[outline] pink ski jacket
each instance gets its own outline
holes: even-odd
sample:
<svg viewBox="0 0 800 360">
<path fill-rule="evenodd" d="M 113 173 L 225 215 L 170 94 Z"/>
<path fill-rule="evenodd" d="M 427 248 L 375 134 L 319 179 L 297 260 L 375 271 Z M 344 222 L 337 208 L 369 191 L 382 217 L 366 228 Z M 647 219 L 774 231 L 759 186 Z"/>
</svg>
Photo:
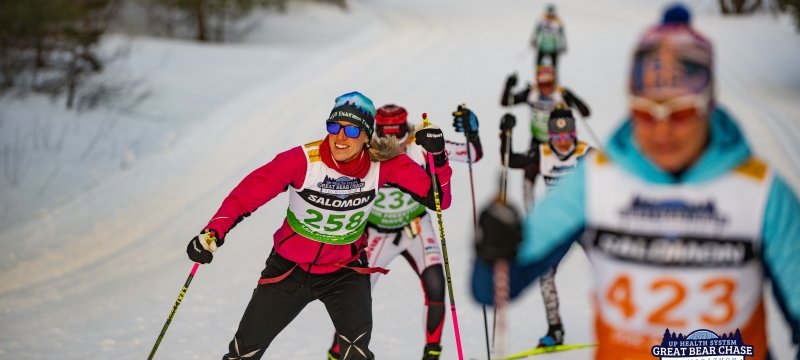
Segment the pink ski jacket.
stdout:
<svg viewBox="0 0 800 360">
<path fill-rule="evenodd" d="M 307 161 L 303 146 L 298 146 L 279 154 L 271 161 L 255 170 L 244 178 L 223 201 L 219 209 L 205 228 L 216 231 L 220 239 L 224 239 L 227 234 L 238 222 L 281 193 L 286 191 L 291 186 L 295 192 L 302 187 L 307 172 Z M 315 241 L 296 233 L 289 225 L 285 217 L 283 224 L 273 235 L 273 249 L 282 257 L 295 263 L 304 270 L 316 274 L 330 273 L 359 258 L 366 245 L 366 233 L 352 244 L 336 245 Z M 381 162 L 378 177 L 379 187 L 388 184 L 397 187 L 413 196 L 418 201 L 430 209 L 435 209 L 430 177 L 429 173 L 405 154 L 401 154 L 395 158 Z M 448 162 L 440 167 L 435 167 L 440 186 L 441 209 L 447 209 L 451 202 L 450 182 L 452 171 Z"/>
</svg>

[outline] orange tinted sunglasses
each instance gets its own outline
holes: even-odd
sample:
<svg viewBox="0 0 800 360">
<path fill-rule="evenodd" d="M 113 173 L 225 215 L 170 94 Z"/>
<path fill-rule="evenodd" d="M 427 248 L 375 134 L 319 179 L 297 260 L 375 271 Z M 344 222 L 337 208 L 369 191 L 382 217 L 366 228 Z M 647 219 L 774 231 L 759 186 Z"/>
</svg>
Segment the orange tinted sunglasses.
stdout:
<svg viewBox="0 0 800 360">
<path fill-rule="evenodd" d="M 677 97 L 660 103 L 647 98 L 642 97 L 632 96 L 630 100 L 630 107 L 633 119 L 638 123 L 651 126 L 656 124 L 659 121 L 667 121 L 671 124 L 678 125 L 682 125 L 687 124 L 690 120 L 706 114 L 709 98 L 702 94 L 690 94 Z"/>
</svg>

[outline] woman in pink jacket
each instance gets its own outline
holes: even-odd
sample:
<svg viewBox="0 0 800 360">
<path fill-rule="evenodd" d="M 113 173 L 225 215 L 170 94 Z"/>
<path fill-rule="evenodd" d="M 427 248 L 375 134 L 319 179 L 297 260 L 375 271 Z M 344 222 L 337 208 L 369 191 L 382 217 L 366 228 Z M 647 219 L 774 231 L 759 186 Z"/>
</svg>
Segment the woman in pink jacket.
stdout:
<svg viewBox="0 0 800 360">
<path fill-rule="evenodd" d="M 217 247 L 221 246 L 227 234 L 237 223 L 264 204 L 291 187 L 286 217 L 282 225 L 273 235 L 273 248 L 224 360 L 243 359 L 260 359 L 272 340 L 310 301 L 319 300 L 324 303 L 337 332 L 342 359 L 375 359 L 368 347 L 372 328 L 370 273 L 388 271 L 368 266 L 365 250 L 367 244 L 364 229 L 377 192 L 383 184 L 392 184 L 429 208 L 434 209 L 434 192 L 428 173 L 405 154 L 401 154 L 396 142 L 373 138 L 375 109 L 371 100 L 357 91 L 339 96 L 326 122 L 329 135 L 322 140 L 295 147 L 277 155 L 273 160 L 249 174 L 227 197 L 203 231 L 188 244 L 187 252 L 191 260 L 204 264 L 210 262 Z M 442 131 L 437 127 L 430 125 L 417 133 L 417 143 L 433 155 L 439 182 L 442 209 L 449 207 L 451 170 L 444 151 L 445 143 Z"/>
</svg>

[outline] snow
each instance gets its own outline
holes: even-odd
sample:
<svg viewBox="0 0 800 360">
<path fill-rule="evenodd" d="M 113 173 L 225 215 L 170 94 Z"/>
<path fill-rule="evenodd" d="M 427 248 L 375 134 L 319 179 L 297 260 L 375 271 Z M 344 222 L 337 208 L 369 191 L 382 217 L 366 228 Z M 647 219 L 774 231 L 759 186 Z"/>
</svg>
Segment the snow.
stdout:
<svg viewBox="0 0 800 360">
<path fill-rule="evenodd" d="M 453 138 L 460 136 L 447 128 L 455 105 L 466 102 L 480 117 L 486 158 L 474 166 L 476 196 L 479 206 L 494 196 L 499 169 L 498 140 L 492 135 L 503 112 L 497 101 L 506 75 L 516 70 L 522 79 L 532 79 L 532 56 L 526 47 L 533 24 L 544 8 L 542 3 L 519 0 L 492 1 L 351 0 L 349 10 L 302 2 L 291 5 L 288 15 L 267 14 L 255 33 L 239 44 L 206 44 L 142 37 L 108 36 L 105 47 L 126 46 L 131 52 L 104 76 L 135 81 L 151 96 L 129 109 L 73 113 L 45 98 L 3 99 L 0 103 L 0 330 L 0 357 L 21 359 L 144 358 L 148 354 L 192 265 L 183 250 L 239 179 L 284 149 L 324 136 L 321 125 L 337 95 L 357 88 L 379 104 L 393 102 L 406 106 L 413 117 L 425 112 Z M 757 153 L 774 164 L 797 192 L 800 188 L 800 161 L 795 144 L 800 140 L 800 67 L 800 41 L 789 18 L 764 14 L 740 18 L 723 18 L 715 13 L 716 1 L 693 1 L 696 25 L 715 41 L 718 65 L 717 91 L 721 102 L 738 117 Z M 237 226 L 211 264 L 200 268 L 157 353 L 159 359 L 218 359 L 225 352 L 271 246 L 271 236 L 285 213 L 286 198 L 282 195 Z M 625 108 L 624 87 L 630 52 L 642 29 L 656 20 L 665 1 L 572 1 L 558 1 L 558 9 L 565 21 L 570 51 L 560 61 L 562 82 L 587 101 L 594 112 L 588 124 L 603 139 L 618 125 Z M 375 321 L 371 349 L 382 359 L 418 358 L 422 348 L 422 293 L 414 273 L 399 259 L 373 292 Z M 454 164 L 455 205 L 444 216 L 463 346 L 466 357 L 485 358 L 482 312 L 469 296 L 470 226 L 463 220 L 471 216 L 467 167 Z M 557 279 L 568 342 L 592 342 L 589 266 L 581 250 L 574 249 L 559 268 Z M 273 342 L 265 358 L 322 359 L 334 330 L 321 304 L 313 303 Z M 509 350 L 530 348 L 545 331 L 544 309 L 535 287 L 510 307 Z M 789 358 L 793 354 L 786 325 L 772 302 L 769 309 L 770 342 L 776 359 Z M 449 312 L 444 334 L 444 360 L 457 358 Z M 510 199 L 521 199 L 521 174 L 511 172 Z M 549 356 L 554 359 L 591 358 L 591 349 Z M 513 112 L 524 119 L 528 110 L 520 108 Z"/>
</svg>

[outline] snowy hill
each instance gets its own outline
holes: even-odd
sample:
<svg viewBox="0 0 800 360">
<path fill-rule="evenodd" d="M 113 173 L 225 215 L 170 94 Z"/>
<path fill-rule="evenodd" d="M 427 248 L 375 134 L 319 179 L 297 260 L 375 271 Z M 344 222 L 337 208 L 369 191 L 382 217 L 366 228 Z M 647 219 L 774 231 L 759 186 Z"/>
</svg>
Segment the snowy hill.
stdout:
<svg viewBox="0 0 800 360">
<path fill-rule="evenodd" d="M 145 359 L 192 265 L 184 253 L 186 243 L 203 227 L 220 202 L 242 177 L 286 148 L 325 136 L 322 125 L 337 95 L 357 88 L 379 104 L 393 102 L 405 106 L 414 117 L 426 111 L 449 137 L 460 137 L 449 128 L 451 110 L 464 102 L 479 115 L 486 158 L 474 166 L 478 205 L 493 197 L 500 162 L 495 131 L 503 111 L 498 102 L 505 76 L 515 71 L 524 79 L 532 79 L 529 35 L 545 4 L 523 0 L 481 1 L 376 0 L 352 1 L 349 13 L 318 5 L 296 4 L 285 17 L 266 17 L 263 27 L 242 44 L 209 45 L 148 38 L 108 37 L 107 44 L 129 43 L 131 53 L 114 74 L 141 78 L 153 95 L 128 113 L 100 112 L 65 114 L 60 105 L 42 99 L 4 100 L 0 105 L 0 226 L 0 358 L 29 359 Z M 796 145 L 800 139 L 800 39 L 789 19 L 763 14 L 739 19 L 723 18 L 715 13 L 716 1 L 694 1 L 695 24 L 716 43 L 719 100 L 739 118 L 755 151 L 776 166 L 796 191 L 800 192 L 800 159 Z M 236 227 L 211 264 L 199 270 L 156 356 L 160 359 L 218 359 L 225 352 L 271 246 L 271 237 L 285 212 L 286 196 L 280 196 Z M 625 110 L 625 82 L 631 48 L 644 27 L 655 22 L 665 1 L 573 1 L 557 2 L 565 23 L 570 49 L 561 62 L 561 80 L 592 106 L 591 128 L 603 139 L 617 126 Z M 417 359 L 422 349 L 422 294 L 416 276 L 400 259 L 375 289 L 372 349 L 380 359 Z M 467 357 L 485 358 L 482 310 L 470 298 L 468 285 L 469 263 L 472 255 L 469 192 L 467 167 L 454 164 L 454 205 L 444 216 L 464 349 Z M 592 342 L 589 267 L 580 249 L 573 249 L 557 275 L 568 342 Z M 275 341 L 264 358 L 289 359 L 323 359 L 334 329 L 320 303 L 311 304 Z M 510 348 L 530 348 L 547 327 L 537 288 L 510 308 Z M 775 306 L 770 306 L 770 340 L 777 359 L 788 358 L 792 352 L 786 327 Z M 444 336 L 444 359 L 457 358 L 449 314 Z M 510 199 L 521 199 L 521 174 L 511 172 Z M 552 359 L 591 359 L 591 350 L 578 350 Z M 527 116 L 527 109 L 513 110 L 520 118 Z"/>
</svg>

